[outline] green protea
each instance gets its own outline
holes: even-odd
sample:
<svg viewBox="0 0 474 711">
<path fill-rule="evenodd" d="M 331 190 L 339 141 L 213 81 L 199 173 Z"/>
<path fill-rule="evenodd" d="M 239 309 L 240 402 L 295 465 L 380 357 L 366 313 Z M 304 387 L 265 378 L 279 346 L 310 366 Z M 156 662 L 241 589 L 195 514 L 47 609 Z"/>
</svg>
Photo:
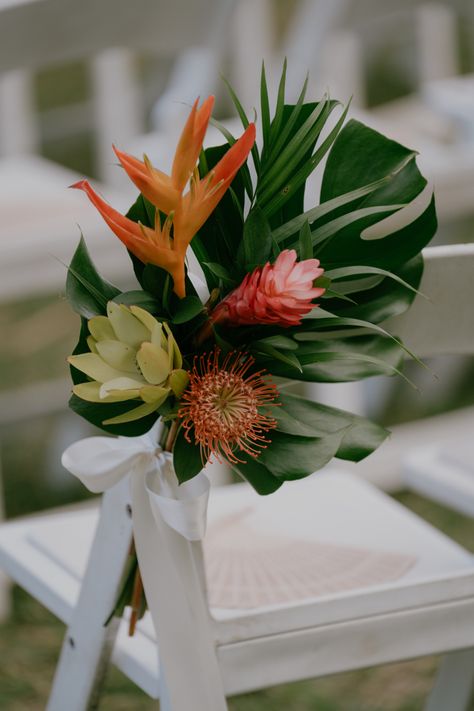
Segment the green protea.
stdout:
<svg viewBox="0 0 474 711">
<path fill-rule="evenodd" d="M 171 394 L 179 399 L 188 383 L 188 375 L 182 368 L 182 356 L 169 326 L 156 320 L 148 311 L 136 306 L 127 306 L 109 301 L 107 308 L 107 316 L 95 316 L 87 322 L 90 334 L 87 340 L 90 352 L 68 357 L 69 363 L 93 380 L 73 386 L 73 393 L 85 401 L 97 403 L 112 403 L 138 399 L 142 401 L 141 405 L 117 417 L 107 420 L 102 424 L 119 424 L 139 419 L 157 410 Z"/>
</svg>

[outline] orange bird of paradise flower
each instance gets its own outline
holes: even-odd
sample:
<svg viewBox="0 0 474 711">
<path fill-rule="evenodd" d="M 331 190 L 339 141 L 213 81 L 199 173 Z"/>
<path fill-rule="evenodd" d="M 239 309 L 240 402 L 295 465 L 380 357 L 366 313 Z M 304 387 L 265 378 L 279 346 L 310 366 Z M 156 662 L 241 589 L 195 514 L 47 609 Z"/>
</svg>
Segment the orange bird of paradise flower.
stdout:
<svg viewBox="0 0 474 711">
<path fill-rule="evenodd" d="M 185 257 L 187 249 L 192 239 L 216 207 L 230 185 L 237 172 L 246 160 L 255 140 L 255 125 L 251 123 L 218 163 L 207 175 L 201 178 L 198 171 L 197 164 L 214 103 L 214 96 L 209 96 L 198 109 L 198 99 L 194 104 L 178 143 L 170 176 L 155 168 L 145 156 L 143 162 L 113 147 L 123 168 L 140 191 L 156 208 L 154 229 L 134 222 L 114 209 L 95 192 L 87 180 L 82 180 L 70 187 L 84 190 L 110 228 L 129 250 L 143 262 L 156 265 L 164 269 L 172 276 L 175 293 L 182 299 L 185 295 Z M 160 218 L 160 211 L 168 215 L 162 225 Z M 188 182 L 190 187 L 187 193 L 183 194 Z"/>
</svg>

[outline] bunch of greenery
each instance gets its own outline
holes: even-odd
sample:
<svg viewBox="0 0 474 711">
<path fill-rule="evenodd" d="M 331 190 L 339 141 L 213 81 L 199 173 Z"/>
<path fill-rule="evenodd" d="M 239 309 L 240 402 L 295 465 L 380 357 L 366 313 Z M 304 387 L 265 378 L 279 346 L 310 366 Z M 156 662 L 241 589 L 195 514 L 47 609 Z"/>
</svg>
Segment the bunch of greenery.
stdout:
<svg viewBox="0 0 474 711">
<path fill-rule="evenodd" d="M 206 304 L 201 301 L 188 273 L 186 277 L 186 297 L 179 299 L 174 292 L 169 273 L 130 254 L 140 289 L 123 292 L 98 275 L 82 239 L 72 260 L 67 279 L 67 296 L 73 308 L 82 317 L 82 329 L 75 353 L 87 352 L 87 319 L 105 313 L 108 301 L 142 307 L 170 328 L 183 356 L 184 368 L 191 369 L 193 358 L 216 344 L 224 354 L 238 349 L 253 356 L 256 369 L 270 372 L 278 386 L 280 406 L 271 412 L 277 423 L 268 446 L 256 459 L 241 451 L 233 468 L 261 494 L 272 493 L 286 480 L 308 476 L 335 457 L 356 462 L 371 453 L 384 439 L 388 432 L 368 419 L 287 393 L 286 386 L 290 381 L 331 382 L 353 381 L 380 374 L 399 375 L 408 349 L 379 323 L 408 309 L 417 293 L 423 269 L 422 250 L 437 229 L 434 199 L 416 165 L 415 153 L 355 120 L 346 121 L 347 108 L 326 96 L 318 102 L 306 102 L 306 82 L 295 105 L 285 103 L 286 65 L 282 74 L 273 115 L 270 107 L 264 69 L 262 73 L 260 115 L 262 142 L 251 150 L 252 169 L 244 163 L 222 200 L 190 243 L 201 267 L 211 297 Z M 299 261 L 317 257 L 325 271 L 316 284 L 326 289 L 319 306 L 306 315 L 297 327 L 263 324 L 227 327 L 216 323 L 209 329 L 209 315 L 213 307 L 235 289 L 249 272 L 275 259 L 283 249 L 296 249 Z M 69 406 L 92 423 L 113 434 L 136 436 L 148 431 L 159 416 L 169 423 L 175 419 L 180 400 L 169 399 L 153 413 L 133 422 L 106 425 L 102 423 L 135 407 L 137 402 L 91 403 L 72 395 Z M 181 483 L 202 470 L 200 446 L 186 440 L 182 427 L 177 434 L 173 448 L 175 471 Z M 325 157 L 319 205 L 304 211 L 306 180 Z M 200 152 L 199 174 L 206 175 L 236 140 L 223 126 L 226 144 Z M 155 223 L 155 207 L 140 194 L 127 217 L 151 228 Z M 233 90 L 228 87 L 244 128 L 250 121 Z M 72 367 L 73 382 L 83 382 L 88 377 Z M 337 109 L 341 114 L 336 122 L 328 120 Z M 207 341 L 197 337 L 207 329 L 210 334 Z"/>
</svg>

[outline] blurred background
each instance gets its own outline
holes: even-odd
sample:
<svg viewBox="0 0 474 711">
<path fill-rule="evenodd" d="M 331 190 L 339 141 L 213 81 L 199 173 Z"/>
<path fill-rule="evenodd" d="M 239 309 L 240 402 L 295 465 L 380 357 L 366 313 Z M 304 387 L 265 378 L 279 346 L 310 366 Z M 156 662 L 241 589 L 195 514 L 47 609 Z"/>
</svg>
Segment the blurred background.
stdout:
<svg viewBox="0 0 474 711">
<path fill-rule="evenodd" d="M 195 97 L 216 94 L 216 116 L 236 133 L 240 132 L 221 75 L 230 81 L 248 112 L 258 106 L 260 65 L 264 59 L 270 90 L 274 95 L 284 56 L 288 58 L 288 99 L 295 99 L 309 69 L 309 99 L 318 99 L 326 90 L 345 103 L 352 95 L 352 115 L 419 152 L 422 172 L 434 182 L 440 227 L 435 243 L 473 242 L 474 235 L 474 4 L 469 0 L 429 3 L 412 0 L 180 0 L 136 0 L 132 3 L 119 0 L 0 0 L 0 507 L 0 515 L 9 518 L 76 502 L 88 496 L 81 485 L 60 467 L 60 454 L 69 443 L 92 432 L 89 426 L 66 408 L 70 386 L 65 359 L 74 347 L 79 325 L 64 299 L 66 268 L 82 230 L 93 257 L 105 276 L 123 289 L 131 286 L 130 263 L 120 243 L 109 233 L 83 195 L 66 187 L 85 175 L 93 178 L 95 186 L 117 208 L 125 211 L 136 196 L 114 160 L 111 143 L 139 156 L 144 152 L 162 169 L 168 168 L 180 129 Z M 334 404 L 365 413 L 388 425 L 400 425 L 403 446 L 403 423 L 429 418 L 447 436 L 471 432 L 474 401 L 474 365 L 471 359 L 442 359 L 432 364 L 438 380 L 418 369 L 412 376 L 422 390 L 421 395 L 400 381 L 373 379 L 363 385 L 317 387 L 313 395 Z M 436 660 L 426 660 L 281 687 L 230 701 L 231 709 L 246 711 L 285 708 L 297 711 L 406 711 L 420 709 L 436 668 Z M 0 709 L 43 709 L 64 630 L 58 621 L 0 578 Z M 466 518 L 404 491 L 397 470 L 376 474 L 377 459 L 365 470 L 357 469 L 465 545 L 473 545 L 472 525 Z M 102 709 L 152 709 L 152 703 L 115 671 L 110 676 Z M 318 176 L 307 191 L 308 208 L 318 202 Z M 223 143 L 217 129 L 210 128 L 207 144 Z"/>
</svg>

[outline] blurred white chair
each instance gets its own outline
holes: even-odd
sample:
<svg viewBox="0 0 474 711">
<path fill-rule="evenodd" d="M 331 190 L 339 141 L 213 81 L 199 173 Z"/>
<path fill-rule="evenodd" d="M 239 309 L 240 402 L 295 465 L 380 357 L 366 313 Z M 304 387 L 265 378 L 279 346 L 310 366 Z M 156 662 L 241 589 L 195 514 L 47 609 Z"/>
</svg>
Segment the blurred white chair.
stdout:
<svg viewBox="0 0 474 711">
<path fill-rule="evenodd" d="M 8 574 L 68 625 L 48 710 L 80 711 L 97 698 L 108 657 L 153 698 L 160 698 L 162 710 L 221 711 L 227 707 L 224 697 L 288 681 L 324 675 L 431 654 L 447 653 L 426 708 L 430 711 L 461 711 L 467 708 L 474 671 L 474 556 L 372 486 L 344 471 L 342 464 L 300 482 L 288 483 L 270 497 L 259 497 L 246 483 L 212 490 L 203 564 L 200 545 L 190 544 L 162 523 L 150 567 L 156 572 L 158 648 L 153 623 L 147 614 L 133 639 L 126 638 L 126 622 L 103 626 L 114 600 L 130 542 L 132 523 L 128 485 L 122 482 L 104 496 L 102 509 L 36 517 L 3 525 L 0 529 L 0 563 Z M 391 324 L 416 353 L 474 353 L 473 281 L 474 249 L 473 245 L 426 249 L 426 268 L 421 289 L 432 300 L 417 299 L 409 313 Z M 146 525 L 146 507 L 144 517 L 135 521 L 136 526 Z"/>
<path fill-rule="evenodd" d="M 428 498 L 468 516 L 474 517 L 474 448 L 471 441 L 466 443 L 459 439 L 458 432 L 455 437 L 450 443 L 434 444 L 434 439 L 428 439 L 423 446 L 419 446 L 408 452 L 403 462 L 402 472 L 404 486 Z"/>
<path fill-rule="evenodd" d="M 146 50 L 169 57 L 177 57 L 180 51 L 193 42 L 205 41 L 212 28 L 208 19 L 219 4 L 216 0 L 201 0 L 190 7 L 185 0 L 172 3 L 139 0 L 135 4 L 105 0 L 98 3 L 89 0 L 79 6 L 70 0 L 1 0 L 0 10 L 0 156 L 0 204 L 2 223 L 0 232 L 2 300 L 60 288 L 64 281 L 64 270 L 49 254 L 68 262 L 79 235 L 78 222 L 91 243 L 99 265 L 108 265 L 108 279 L 129 273 L 128 262 L 116 241 L 104 238 L 107 230 L 80 195 L 66 189 L 68 185 L 82 177 L 34 154 L 38 147 L 37 126 L 33 113 L 30 72 L 54 64 L 74 59 L 86 59 L 91 63 L 97 143 L 102 177 L 116 190 L 106 189 L 106 196 L 119 208 L 127 209 L 134 195 L 114 164 L 111 142 L 125 143 L 142 130 L 143 114 L 131 50 Z"/>
<path fill-rule="evenodd" d="M 69 0 L 0 0 L 0 215 L 0 304 L 62 291 L 66 273 L 65 264 L 69 263 L 82 229 L 99 269 L 126 288 L 130 279 L 130 264 L 125 251 L 81 194 L 66 188 L 83 176 L 39 156 L 39 115 L 35 112 L 32 73 L 47 66 L 82 58 L 89 63 L 93 94 L 93 119 L 100 176 L 108 185 L 101 191 L 116 208 L 126 211 L 135 197 L 122 173 L 114 164 L 111 142 L 125 143 L 143 130 L 143 109 L 136 66 L 135 52 L 144 50 L 166 57 L 177 57 L 182 50 L 194 43 L 205 43 L 213 27 L 208 18 L 224 4 L 214 0 L 200 0 L 191 5 L 185 0 L 169 3 L 152 0 L 137 0 L 134 4 L 112 0 L 87 0 L 79 5 Z M 46 414 L 54 397 L 38 401 L 34 389 L 24 393 L 23 403 L 31 414 Z M 54 382 L 41 384 L 42 392 L 62 393 L 66 388 Z M 6 596 L 0 580 L 0 596 Z M 7 607 L 0 605 L 0 618 Z"/>
<path fill-rule="evenodd" d="M 394 139 L 419 151 L 420 170 L 435 183 L 438 212 L 441 220 L 470 216 L 473 212 L 474 156 L 474 135 L 472 113 L 472 77 L 458 78 L 460 60 L 458 18 L 456 8 L 448 3 L 436 2 L 378 2 L 368 0 L 362 4 L 345 0 L 329 3 L 302 0 L 298 5 L 283 42 L 281 54 L 275 56 L 273 74 L 278 71 L 282 56 L 288 56 L 290 72 L 289 85 L 294 84 L 296 91 L 306 70 L 310 71 L 309 96 L 319 96 L 327 87 L 335 98 L 346 101 L 352 96 L 353 114 L 369 125 Z M 408 43 L 407 29 L 414 28 L 413 46 L 409 48 L 415 59 L 406 69 L 417 90 L 414 94 L 368 109 L 366 107 L 368 55 L 366 44 L 375 44 L 371 38 L 388 39 L 394 33 Z M 461 111 L 465 118 L 460 120 Z"/>
</svg>

